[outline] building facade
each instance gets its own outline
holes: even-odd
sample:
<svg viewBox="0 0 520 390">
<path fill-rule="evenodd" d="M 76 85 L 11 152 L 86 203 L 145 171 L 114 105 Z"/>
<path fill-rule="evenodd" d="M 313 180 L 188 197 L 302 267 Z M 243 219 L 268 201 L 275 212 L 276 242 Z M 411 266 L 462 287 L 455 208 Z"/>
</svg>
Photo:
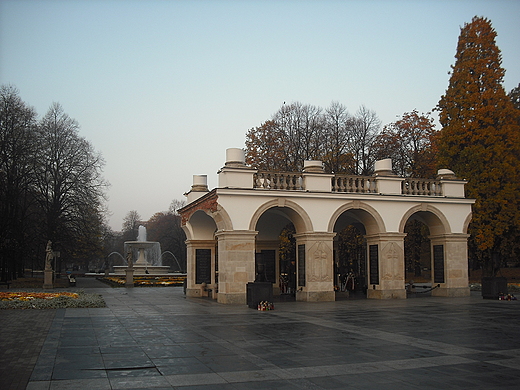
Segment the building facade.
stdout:
<svg viewBox="0 0 520 390">
<path fill-rule="evenodd" d="M 367 298 L 379 299 L 406 298 L 404 249 L 405 227 L 408 221 L 417 220 L 425 224 L 429 231 L 431 262 L 431 285 L 437 287 L 431 293 L 437 296 L 456 297 L 469 295 L 467 248 L 467 231 L 471 218 L 471 206 L 474 201 L 464 197 L 465 181 L 457 179 L 451 170 L 440 170 L 436 180 L 402 178 L 392 174 L 391 160 L 376 161 L 374 176 L 367 177 L 326 174 L 320 161 L 306 161 L 303 173 L 260 172 L 245 165 L 244 150 L 235 148 L 226 150 L 226 163 L 218 173 L 218 187 L 209 191 L 206 175 L 195 175 L 192 188 L 187 194 L 188 204 L 180 210 L 183 228 L 187 237 L 187 296 L 194 297 L 210 296 L 223 304 L 246 304 L 246 285 L 260 277 L 273 283 L 274 293 L 292 292 L 299 301 L 335 301 L 338 279 L 338 233 L 351 224 L 364 235 L 366 252 L 362 261 L 356 262 L 358 280 L 362 280 Z M 295 257 L 288 266 L 280 258 L 280 234 L 289 223 L 294 227 Z"/>
</svg>

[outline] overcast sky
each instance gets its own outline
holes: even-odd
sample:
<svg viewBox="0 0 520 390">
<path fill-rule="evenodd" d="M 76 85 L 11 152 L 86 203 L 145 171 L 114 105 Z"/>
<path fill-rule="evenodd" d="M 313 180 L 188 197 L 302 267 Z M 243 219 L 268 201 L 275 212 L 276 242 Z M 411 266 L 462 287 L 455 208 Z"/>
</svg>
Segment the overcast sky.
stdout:
<svg viewBox="0 0 520 390">
<path fill-rule="evenodd" d="M 225 148 L 244 147 L 246 131 L 269 119 L 283 104 L 297 101 L 326 108 L 333 100 L 343 103 L 353 115 L 362 104 L 377 113 L 383 124 L 391 123 L 404 113 L 416 109 L 420 112 L 431 111 L 447 87 L 461 26 L 475 15 L 489 18 L 498 34 L 497 43 L 501 50 L 506 71 L 504 86 L 507 92 L 520 83 L 520 0 L 474 1 L 439 0 L 393 1 L 267 1 L 218 1 L 28 0 L 0 0 L 0 84 L 12 84 L 19 89 L 21 98 L 43 116 L 53 102 L 59 102 L 67 114 L 79 122 L 81 135 L 90 141 L 106 160 L 104 176 L 111 184 L 109 191 L 110 226 L 120 231 L 126 213 L 135 209 L 146 221 L 156 212 L 167 210 L 173 199 L 184 200 L 183 194 L 191 188 L 193 174 L 207 174 L 210 188 L 217 186 L 217 170 L 225 164 Z"/>
</svg>

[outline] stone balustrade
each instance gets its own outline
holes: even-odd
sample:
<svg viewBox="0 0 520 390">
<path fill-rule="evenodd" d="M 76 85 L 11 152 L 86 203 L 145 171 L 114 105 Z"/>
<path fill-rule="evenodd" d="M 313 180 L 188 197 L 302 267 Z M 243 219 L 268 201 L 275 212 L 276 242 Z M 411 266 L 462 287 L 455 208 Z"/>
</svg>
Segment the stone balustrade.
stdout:
<svg viewBox="0 0 520 390">
<path fill-rule="evenodd" d="M 442 186 L 440 180 L 432 180 L 417 178 L 406 178 L 401 182 L 402 194 L 405 195 L 434 196 L 443 196 Z"/>
<path fill-rule="evenodd" d="M 306 191 L 304 177 L 305 173 L 285 172 L 275 172 L 259 171 L 253 174 L 253 188 L 257 189 L 274 190 L 299 191 Z M 378 181 L 385 180 L 385 177 L 369 176 L 345 175 L 333 175 L 331 179 L 331 193 L 353 193 L 374 194 L 381 193 L 378 189 Z M 445 196 L 441 180 L 418 178 L 401 178 L 393 177 L 392 180 L 398 179 L 401 183 L 401 195 L 416 196 Z"/>
<path fill-rule="evenodd" d="M 393 173 L 391 159 L 380 160 L 375 163 L 373 176 L 364 176 L 326 173 L 322 161 L 305 161 L 303 172 L 279 172 L 259 171 L 250 167 L 245 164 L 244 150 L 235 148 L 227 149 L 227 158 L 225 166 L 219 171 L 219 188 L 274 190 L 285 191 L 300 191 L 326 193 L 370 194 L 458 198 L 465 198 L 464 186 L 467 181 L 458 179 L 453 172 L 448 169 L 439 169 L 437 179 L 413 178 L 399 177 Z M 187 193 L 188 202 L 192 202 L 208 192 L 206 175 L 194 175 L 194 181 L 191 191 Z"/>
<path fill-rule="evenodd" d="M 335 175 L 332 179 L 332 192 L 349 193 L 377 193 L 377 189 L 375 177 L 364 176 L 344 175 Z"/>
<path fill-rule="evenodd" d="M 304 190 L 303 185 L 303 179 L 301 173 L 280 172 L 265 172 L 259 171 L 253 175 L 253 187 L 256 188 L 278 190 Z"/>
</svg>

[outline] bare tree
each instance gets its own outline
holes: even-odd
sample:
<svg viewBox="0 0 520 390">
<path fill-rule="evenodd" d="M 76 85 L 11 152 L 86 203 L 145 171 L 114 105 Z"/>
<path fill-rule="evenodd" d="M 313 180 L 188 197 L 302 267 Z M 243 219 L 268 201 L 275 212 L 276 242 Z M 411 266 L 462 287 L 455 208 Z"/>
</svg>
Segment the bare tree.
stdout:
<svg viewBox="0 0 520 390">
<path fill-rule="evenodd" d="M 37 199 L 39 205 L 45 216 L 42 235 L 43 240 L 52 240 L 60 249 L 71 255 L 78 251 L 78 243 L 85 242 L 85 246 L 90 253 L 100 251 L 101 243 L 97 238 L 101 233 L 103 206 L 107 184 L 101 174 L 104 162 L 100 154 L 96 152 L 90 142 L 79 136 L 79 126 L 77 122 L 66 114 L 58 103 L 54 103 L 41 121 L 39 128 L 39 141 L 37 173 L 36 177 Z"/>
<path fill-rule="evenodd" d="M 322 157 L 327 171 L 337 173 L 346 173 L 353 174 L 355 169 L 353 155 L 349 148 L 351 142 L 352 132 L 352 128 L 354 124 L 354 119 L 347 111 L 346 107 L 337 102 L 332 102 L 331 106 L 325 110 L 323 122 L 324 122 L 323 147 L 324 154 Z"/>
<path fill-rule="evenodd" d="M 135 210 L 131 210 L 133 211 L 129 211 L 123 220 L 122 231 L 124 240 L 127 241 L 132 240 L 136 240 L 138 233 L 138 228 L 141 223 L 142 225 L 141 215 Z"/>
<path fill-rule="evenodd" d="M 186 205 L 186 202 L 183 200 L 174 199 L 170 204 L 168 212 L 170 214 L 178 215 L 178 210 L 182 208 Z"/>
<path fill-rule="evenodd" d="M 321 153 L 321 142 L 323 138 L 321 108 L 310 105 L 304 105 L 298 102 L 287 105 L 283 105 L 278 112 L 273 115 L 272 121 L 278 125 L 277 133 L 279 134 L 278 147 L 281 153 L 281 161 L 285 166 L 280 170 L 291 171 L 300 171 L 303 167 L 303 161 L 307 160 L 318 159 Z"/>
<path fill-rule="evenodd" d="M 375 112 L 363 106 L 361 106 L 355 115 L 354 130 L 351 140 L 350 149 L 354 153 L 356 164 L 356 174 L 363 175 L 370 175 L 373 171 L 373 167 L 375 159 L 372 153 L 372 143 L 379 132 L 381 127 L 381 122 Z"/>
<path fill-rule="evenodd" d="M 319 107 L 296 102 L 289 105 L 284 105 L 275 113 L 270 121 L 266 121 L 262 126 L 250 130 L 246 137 L 246 155 L 248 164 L 259 169 L 285 171 L 301 171 L 305 160 L 319 160 L 324 161 L 326 170 L 331 172 L 369 175 L 372 171 L 374 160 L 370 148 L 375 136 L 379 132 L 381 124 L 375 112 L 362 106 L 354 117 L 350 116 L 345 107 L 334 101 L 329 108 L 324 111 Z"/>
<path fill-rule="evenodd" d="M 28 218 L 31 211 L 34 178 L 33 165 L 35 160 L 36 146 L 36 113 L 33 108 L 27 106 L 20 98 L 18 90 L 12 86 L 1 86 L 0 91 L 0 255 L 1 259 L 0 268 L 2 280 L 14 278 L 23 273 L 25 259 L 28 257 L 28 249 L 33 249 Z"/>
</svg>

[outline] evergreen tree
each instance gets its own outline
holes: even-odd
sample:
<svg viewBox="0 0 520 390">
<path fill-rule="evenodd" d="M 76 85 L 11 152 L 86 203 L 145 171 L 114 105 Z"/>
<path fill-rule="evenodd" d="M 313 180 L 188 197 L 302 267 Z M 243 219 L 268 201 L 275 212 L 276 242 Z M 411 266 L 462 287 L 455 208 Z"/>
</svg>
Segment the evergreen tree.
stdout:
<svg viewBox="0 0 520 390">
<path fill-rule="evenodd" d="M 468 180 L 467 197 L 476 199 L 470 231 L 480 258 L 488 275 L 494 275 L 498 269 L 496 252 L 508 256 L 505 243 L 520 231 L 520 174 L 520 129 L 518 123 L 518 113 L 511 100 L 506 94 L 502 85 L 505 70 L 501 66 L 501 53 L 495 42 L 496 33 L 488 19 L 475 16 L 470 23 L 466 23 L 461 29 L 456 53 L 448 88 L 438 103 L 439 117 L 442 128 L 439 139 L 439 167 L 452 169 L 458 176 Z"/>
</svg>

